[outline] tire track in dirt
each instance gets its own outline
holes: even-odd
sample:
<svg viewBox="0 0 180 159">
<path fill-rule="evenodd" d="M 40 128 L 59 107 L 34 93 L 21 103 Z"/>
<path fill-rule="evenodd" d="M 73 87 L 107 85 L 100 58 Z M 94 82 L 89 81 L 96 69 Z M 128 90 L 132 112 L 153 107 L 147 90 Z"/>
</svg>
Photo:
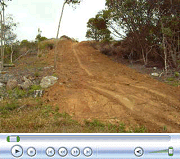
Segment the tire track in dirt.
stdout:
<svg viewBox="0 0 180 159">
<path fill-rule="evenodd" d="M 131 118 L 133 115 L 134 120 L 138 121 L 139 123 L 140 119 L 146 123 L 146 124 L 153 125 L 153 127 L 159 127 L 156 125 L 160 125 L 162 128 L 165 124 L 166 125 L 170 128 L 171 128 L 171 131 L 176 132 L 176 128 L 173 128 L 172 125 L 175 125 L 176 127 L 180 127 L 180 124 L 179 124 L 175 121 L 167 119 L 168 118 L 164 115 L 159 116 L 159 114 L 154 112 L 149 109 L 145 110 L 144 108 L 143 112 L 140 110 L 136 110 L 137 108 L 128 98 L 124 96 L 119 94 L 119 92 L 115 92 L 103 87 L 97 87 L 97 85 L 95 84 L 96 86 L 91 86 L 94 84 L 88 85 L 84 84 L 84 86 L 89 88 L 91 90 L 99 94 L 104 96 L 110 100 L 116 101 L 122 109 L 122 105 L 124 110 L 125 109 L 127 113 L 131 114 Z M 152 120 L 147 120 L 146 116 L 147 116 Z M 112 108 L 113 110 L 113 107 Z"/>
<path fill-rule="evenodd" d="M 143 109 L 143 112 L 141 112 L 140 107 L 138 110 L 138 104 L 135 106 L 133 102 L 131 102 L 133 101 L 128 99 L 127 94 L 122 95 L 122 90 L 121 93 L 117 91 L 107 89 L 107 84 L 104 84 L 104 87 L 102 82 L 100 83 L 96 80 L 93 84 L 87 80 L 87 84 L 85 84 L 89 89 L 97 93 L 102 95 L 111 100 L 118 102 L 121 107 L 123 106 L 125 110 L 131 114 L 134 114 L 134 119 L 139 121 L 139 117 L 137 119 L 137 113 L 138 115 L 139 116 L 141 116 L 141 121 L 142 119 L 145 123 L 149 122 L 148 123 L 155 126 L 157 124 L 162 126 L 167 125 L 171 128 L 172 131 L 176 131 L 175 130 L 171 125 L 175 125 L 176 127 L 180 127 L 180 126 L 176 121 L 175 119 L 170 121 L 171 120 L 167 119 L 166 115 L 161 114 L 161 116 L 159 116 L 158 112 L 151 111 L 151 109 Z M 167 95 L 161 93 L 157 91 L 147 88 L 143 86 L 132 85 L 131 83 L 124 83 L 117 85 L 116 83 L 117 90 L 122 87 L 122 84 L 128 86 L 125 88 L 129 87 L 130 91 L 128 92 L 134 92 L 131 90 L 137 90 L 141 89 L 146 95 L 149 98 L 155 97 L 157 98 L 158 97 L 162 102 L 167 99 Z M 135 95 L 134 99 L 135 101 L 141 97 Z M 143 116 L 148 116 L 150 120 L 148 120 Z M 156 104 L 151 102 L 151 105 L 154 106 Z M 148 105 L 148 101 L 147 103 L 144 105 Z M 80 54 L 80 53 L 78 50 L 77 52 Z M 172 102 L 173 98 L 172 100 L 171 98 L 171 104 Z M 176 102 L 177 104 L 177 100 L 175 98 Z M 78 56 L 76 52 L 75 52 L 77 56 Z M 78 60 L 80 61 L 79 57 Z"/>
<path fill-rule="evenodd" d="M 87 76 L 92 76 L 92 74 L 85 68 L 80 60 L 78 55 L 77 52 L 78 50 L 75 49 L 75 44 L 76 46 L 75 42 L 72 46 L 73 52 L 78 62 L 80 67 L 89 75 Z"/>
<path fill-rule="evenodd" d="M 69 41 L 63 43 L 59 49 L 66 53 L 63 54 L 64 59 L 62 63 L 63 68 L 58 70 L 59 76 L 65 75 L 67 79 L 72 79 L 71 82 L 59 87 L 58 84 L 50 90 L 55 93 L 49 93 L 52 100 L 57 93 L 62 97 L 57 96 L 57 99 L 53 101 L 55 105 L 59 103 L 60 109 L 62 111 L 66 111 L 71 114 L 75 113 L 74 118 L 91 119 L 95 118 L 104 121 L 109 121 L 114 118 L 129 125 L 144 125 L 151 132 L 162 132 L 165 125 L 167 128 L 168 132 L 180 132 L 180 118 L 179 101 L 176 95 L 180 92 L 176 90 L 177 93 L 172 92 L 175 89 L 152 80 L 131 70 L 125 66 L 113 62 L 96 50 L 96 51 L 84 43 L 75 44 Z M 168 95 L 169 89 L 172 93 L 173 94 Z M 158 84 L 162 85 L 162 91 Z"/>
</svg>

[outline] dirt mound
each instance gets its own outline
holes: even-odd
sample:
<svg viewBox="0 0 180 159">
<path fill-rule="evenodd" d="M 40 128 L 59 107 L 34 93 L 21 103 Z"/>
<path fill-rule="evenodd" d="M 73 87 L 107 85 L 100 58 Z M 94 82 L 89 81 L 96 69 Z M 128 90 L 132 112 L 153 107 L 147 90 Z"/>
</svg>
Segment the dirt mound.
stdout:
<svg viewBox="0 0 180 159">
<path fill-rule="evenodd" d="M 114 123 L 117 122 L 123 122 L 129 126 L 137 125 L 141 126 L 143 125 L 151 132 L 163 132 L 165 128 L 169 132 L 180 132 L 180 89 L 167 85 L 156 80 L 147 75 L 143 75 L 121 64 L 113 62 L 109 58 L 90 46 L 89 42 L 74 43 L 71 41 L 60 41 L 58 45 L 58 66 L 56 72 L 60 80 L 52 87 L 47 90 L 44 97 L 44 101 L 60 108 L 60 112 L 66 112 L 73 116 L 73 118 L 79 121 L 83 121 L 85 119 L 91 120 L 92 119 L 97 119 Z M 46 60 L 51 63 L 53 63 L 53 51 L 51 51 Z"/>
</svg>

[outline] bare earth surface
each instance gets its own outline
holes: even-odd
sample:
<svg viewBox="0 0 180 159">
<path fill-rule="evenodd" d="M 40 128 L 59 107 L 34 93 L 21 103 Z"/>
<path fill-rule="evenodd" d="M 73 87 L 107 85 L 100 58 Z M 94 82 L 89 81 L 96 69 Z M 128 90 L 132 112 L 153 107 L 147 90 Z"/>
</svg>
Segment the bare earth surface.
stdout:
<svg viewBox="0 0 180 159">
<path fill-rule="evenodd" d="M 180 132 L 180 88 L 171 86 L 152 79 L 149 75 L 143 75 L 121 64 L 114 62 L 107 57 L 91 47 L 88 42 L 75 43 L 65 40 L 58 43 L 58 64 L 56 73 L 59 78 L 58 82 L 53 86 L 47 90 L 44 96 L 44 101 L 54 106 L 59 106 L 61 113 L 66 112 L 71 115 L 77 120 L 80 122 L 85 119 L 89 120 L 96 119 L 113 123 L 122 122 L 128 126 L 143 125 L 147 128 L 149 132 L 163 132 L 163 127 L 167 127 L 167 132 Z M 54 59 L 54 53 L 53 49 L 45 60 L 50 64 L 53 65 Z"/>
</svg>

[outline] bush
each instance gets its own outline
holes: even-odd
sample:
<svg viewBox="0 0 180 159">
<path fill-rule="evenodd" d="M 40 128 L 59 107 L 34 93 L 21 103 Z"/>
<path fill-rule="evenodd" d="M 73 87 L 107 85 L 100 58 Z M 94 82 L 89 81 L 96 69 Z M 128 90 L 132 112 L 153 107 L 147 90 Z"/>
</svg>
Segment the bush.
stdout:
<svg viewBox="0 0 180 159">
<path fill-rule="evenodd" d="M 180 75 L 180 73 L 178 72 L 176 72 L 174 73 L 175 77 L 179 77 Z"/>
<path fill-rule="evenodd" d="M 54 48 L 54 41 L 50 40 L 46 40 L 42 42 L 40 42 L 39 47 L 40 50 L 46 50 L 44 49 L 51 50 Z"/>
</svg>

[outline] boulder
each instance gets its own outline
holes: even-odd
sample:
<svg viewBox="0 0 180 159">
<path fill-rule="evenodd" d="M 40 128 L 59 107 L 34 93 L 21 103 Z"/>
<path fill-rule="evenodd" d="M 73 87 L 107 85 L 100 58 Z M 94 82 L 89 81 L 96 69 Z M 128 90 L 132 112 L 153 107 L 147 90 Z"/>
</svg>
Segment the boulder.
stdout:
<svg viewBox="0 0 180 159">
<path fill-rule="evenodd" d="M 47 77 L 43 77 L 43 79 L 41 81 L 40 86 L 43 88 L 47 88 L 53 85 L 57 82 L 58 78 L 53 76 L 45 76 Z"/>
<path fill-rule="evenodd" d="M 16 79 L 9 79 L 7 83 L 6 88 L 7 90 L 11 90 L 18 86 L 18 83 Z"/>
<path fill-rule="evenodd" d="M 151 73 L 151 76 L 159 77 L 159 74 L 157 73 Z"/>
<path fill-rule="evenodd" d="M 26 90 L 27 89 L 34 84 L 30 81 L 32 80 L 27 79 L 24 75 L 23 80 L 24 82 L 23 83 L 19 85 L 22 89 Z"/>
</svg>

